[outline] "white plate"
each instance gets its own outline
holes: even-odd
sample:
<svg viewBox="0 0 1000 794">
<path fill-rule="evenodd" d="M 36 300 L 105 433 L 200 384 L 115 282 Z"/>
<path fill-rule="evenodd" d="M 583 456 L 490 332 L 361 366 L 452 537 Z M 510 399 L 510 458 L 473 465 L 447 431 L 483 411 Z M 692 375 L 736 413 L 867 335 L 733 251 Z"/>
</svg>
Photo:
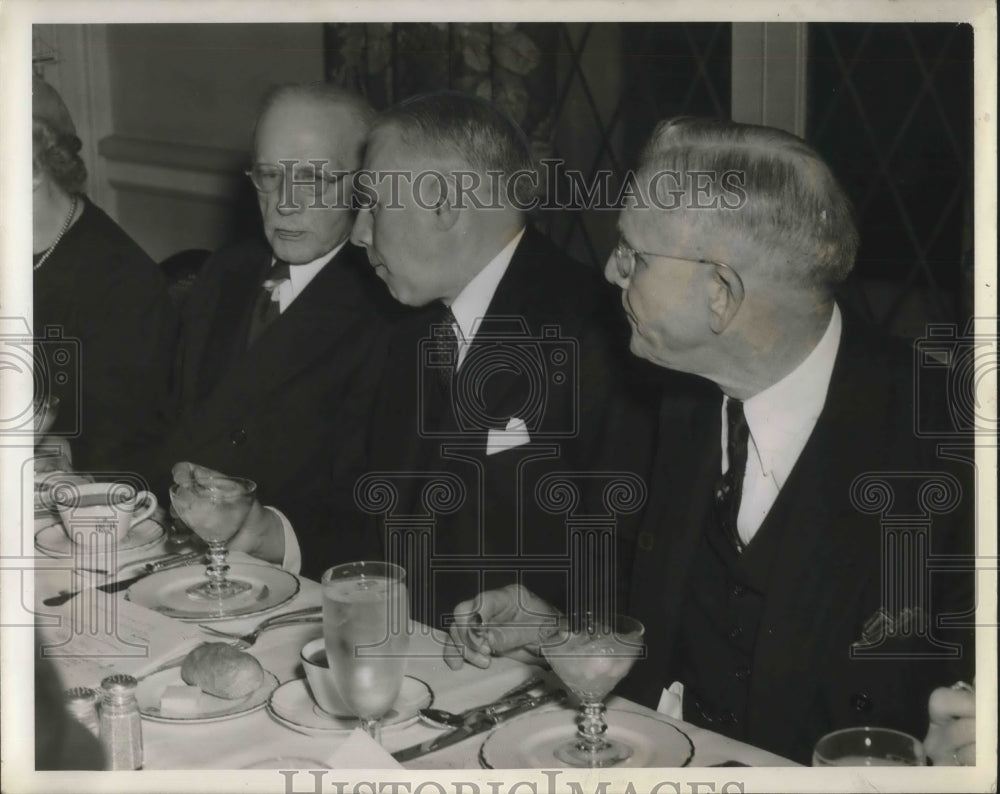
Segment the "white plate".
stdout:
<svg viewBox="0 0 1000 794">
<path fill-rule="evenodd" d="M 278 686 L 278 679 L 266 669 L 264 672 L 264 681 L 258 689 L 243 698 L 231 700 L 213 696 L 203 692 L 199 696 L 197 713 L 191 714 L 175 715 L 160 713 L 160 701 L 163 691 L 169 686 L 184 685 L 179 666 L 161 671 L 140 681 L 136 691 L 140 714 L 145 718 L 153 721 L 169 723 L 204 723 L 231 719 L 257 710 L 265 706 L 269 698 Z"/>
<path fill-rule="evenodd" d="M 500 725 L 488 736 L 480 751 L 480 760 L 486 768 L 501 769 L 540 769 L 568 766 L 555 757 L 553 752 L 555 748 L 575 737 L 577 732 L 577 710 L 561 709 L 554 711 L 527 714 Z M 607 736 L 630 745 L 634 749 L 631 757 L 615 767 L 654 768 L 682 767 L 690 763 L 694 750 L 693 744 L 686 734 L 666 722 L 637 713 L 619 710 L 607 710 L 606 717 L 608 727 Z"/>
<path fill-rule="evenodd" d="M 295 731 L 309 735 L 317 735 L 333 732 L 349 732 L 358 726 L 358 719 L 351 717 L 335 717 L 322 710 L 313 699 L 305 679 L 295 679 L 280 686 L 271 696 L 268 703 L 268 712 L 279 722 Z M 404 676 L 400 693 L 391 710 L 383 719 L 382 728 L 401 728 L 412 724 L 418 719 L 420 709 L 427 708 L 433 702 L 433 695 L 429 686 L 421 680 L 410 676 Z"/>
<path fill-rule="evenodd" d="M 36 519 L 35 548 L 47 556 L 58 557 L 68 557 L 77 554 L 91 555 L 102 554 L 106 552 L 104 544 L 99 542 L 93 546 L 79 547 L 67 537 L 60 519 L 57 514 L 50 518 Z M 140 522 L 131 528 L 115 550 L 119 554 L 149 547 L 156 544 L 164 537 L 166 528 L 151 518 Z"/>
<path fill-rule="evenodd" d="M 295 597 L 300 587 L 299 578 L 282 569 L 264 564 L 235 563 L 230 566 L 228 576 L 233 579 L 248 581 L 252 584 L 251 589 L 230 598 L 219 601 L 197 600 L 186 594 L 188 588 L 206 581 L 206 565 L 201 564 L 166 570 L 148 576 L 131 586 L 125 594 L 128 600 L 176 619 L 184 621 L 203 622 L 255 615 L 273 609 Z"/>
</svg>

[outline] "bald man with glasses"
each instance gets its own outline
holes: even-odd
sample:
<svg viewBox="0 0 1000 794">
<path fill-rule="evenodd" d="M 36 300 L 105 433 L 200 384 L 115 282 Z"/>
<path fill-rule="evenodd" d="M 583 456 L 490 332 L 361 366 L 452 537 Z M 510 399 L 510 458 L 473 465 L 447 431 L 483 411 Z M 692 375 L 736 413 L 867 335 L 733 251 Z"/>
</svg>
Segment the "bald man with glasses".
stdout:
<svg viewBox="0 0 1000 794">
<path fill-rule="evenodd" d="M 300 532 L 329 533 L 340 541 L 329 548 L 351 554 L 338 525 L 356 526 L 335 507 L 353 510 L 352 486 L 359 472 L 361 438 L 386 331 L 395 308 L 361 252 L 348 241 L 354 217 L 350 174 L 360 167 L 363 144 L 374 112 L 363 98 L 328 83 L 278 86 L 264 98 L 253 133 L 253 163 L 246 173 L 256 190 L 264 236 L 239 241 L 216 252 L 206 263 L 185 307 L 184 328 L 175 386 L 178 398 L 178 415 L 150 470 L 164 485 L 174 463 L 187 460 L 223 473 L 255 480 L 260 501 L 281 506 Z M 315 488 L 319 482 L 327 492 L 322 515 L 296 515 L 296 507 L 317 502 L 299 497 L 302 488 Z M 279 545 L 269 556 L 297 569 L 296 545 L 284 550 Z"/>
</svg>

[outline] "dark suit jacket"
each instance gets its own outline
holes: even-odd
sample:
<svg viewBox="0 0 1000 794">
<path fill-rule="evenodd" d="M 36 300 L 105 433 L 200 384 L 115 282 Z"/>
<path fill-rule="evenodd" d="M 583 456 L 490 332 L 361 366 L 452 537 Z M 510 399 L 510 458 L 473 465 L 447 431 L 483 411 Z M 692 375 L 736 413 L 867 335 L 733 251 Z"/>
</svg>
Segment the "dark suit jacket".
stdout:
<svg viewBox="0 0 1000 794">
<path fill-rule="evenodd" d="M 863 626 L 883 604 L 883 517 L 877 510 L 883 492 L 876 481 L 859 480 L 869 474 L 888 483 L 896 498 L 886 509 L 890 518 L 905 516 L 902 527 L 917 527 L 933 511 L 928 552 L 938 564 L 948 555 L 971 553 L 973 546 L 971 467 L 937 457 L 933 441 L 915 436 L 914 411 L 937 411 L 928 394 L 916 406 L 912 350 L 866 333 L 855 319 L 845 315 L 843 333 L 824 409 L 774 508 L 790 518 L 784 541 L 774 560 L 753 655 L 746 741 L 808 764 L 813 744 L 825 732 L 854 725 L 894 726 L 922 739 L 927 729 L 927 700 L 931 689 L 970 675 L 973 658 L 971 632 L 932 624 L 931 635 L 941 642 L 959 643 L 961 656 L 948 659 L 928 638 L 895 636 L 878 649 L 902 655 L 897 658 L 850 658 L 851 645 L 862 638 Z M 720 469 L 720 394 L 712 399 L 682 403 L 667 398 L 661 416 L 661 438 L 653 476 L 653 497 L 639 533 L 629 606 L 646 627 L 648 658 L 638 663 L 621 688 L 621 693 L 655 708 L 662 689 L 671 684 L 671 663 L 690 565 L 711 504 L 710 491 Z M 973 606 L 972 579 L 967 572 L 929 572 L 918 564 L 915 575 L 898 563 L 890 566 L 901 592 L 911 595 L 918 584 L 930 588 L 929 610 L 936 615 L 963 613 Z M 937 496 L 948 494 L 935 509 L 933 489 L 921 493 L 918 484 L 928 477 L 945 482 Z"/>
<path fill-rule="evenodd" d="M 375 380 L 383 355 L 393 307 L 382 285 L 374 277 L 363 253 L 349 243 L 323 268 L 283 314 L 247 350 L 246 339 L 250 313 L 265 269 L 270 266 L 272 253 L 264 242 L 253 240 L 225 247 L 208 260 L 186 304 L 177 380 L 179 385 L 177 417 L 157 457 L 156 471 L 164 488 L 173 463 L 184 459 L 257 482 L 260 502 L 278 507 L 291 518 L 297 533 L 322 564 L 337 562 L 339 530 L 330 502 L 319 515 L 316 492 L 332 491 L 348 495 L 361 465 L 364 437 Z"/>
<path fill-rule="evenodd" d="M 644 496 L 641 478 L 648 466 L 651 413 L 633 393 L 621 309 L 613 301 L 613 292 L 597 273 L 563 255 L 541 234 L 528 227 L 496 291 L 448 395 L 438 387 L 430 339 L 441 308 L 429 308 L 408 317 L 395 332 L 372 423 L 367 501 L 389 556 L 403 560 L 409 571 L 414 615 L 439 625 L 459 601 L 518 578 L 551 600 L 564 605 L 573 600 L 572 553 L 581 552 L 567 527 L 582 515 L 601 516 L 609 533 L 589 553 L 595 564 L 607 565 L 606 585 L 613 586 L 615 560 L 629 555 L 628 524 Z M 512 419 L 524 420 L 531 442 L 488 454 L 490 433 L 502 433 Z M 606 492 L 615 472 L 634 472 L 617 480 L 636 490 L 614 509 Z M 641 440 L 628 446 L 616 445 L 617 433 L 638 425 L 645 429 L 627 435 Z M 576 507 L 559 499 L 572 492 Z M 383 481 L 387 491 L 374 490 L 375 481 Z M 551 478 L 563 477 L 565 491 Z M 379 499 L 391 491 L 391 504 Z"/>
<path fill-rule="evenodd" d="M 85 210 L 34 275 L 34 333 L 39 337 L 55 334 L 39 345 L 39 382 L 61 400 L 58 415 L 50 433 L 70 437 L 75 467 L 83 471 L 107 471 L 121 468 L 124 458 L 138 446 L 162 409 L 162 402 L 168 392 L 177 331 L 177 317 L 159 268 L 129 236 L 98 207 L 82 196 Z"/>
</svg>

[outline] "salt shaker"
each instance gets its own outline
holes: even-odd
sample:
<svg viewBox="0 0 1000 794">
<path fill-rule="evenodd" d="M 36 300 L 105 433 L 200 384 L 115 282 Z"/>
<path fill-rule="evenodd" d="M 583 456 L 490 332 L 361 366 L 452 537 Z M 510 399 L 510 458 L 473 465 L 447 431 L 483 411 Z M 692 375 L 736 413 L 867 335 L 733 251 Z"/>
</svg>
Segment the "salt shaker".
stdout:
<svg viewBox="0 0 1000 794">
<path fill-rule="evenodd" d="M 96 737 L 99 737 L 99 724 L 97 712 L 97 701 L 100 694 L 93 689 L 86 687 L 75 687 L 64 691 L 64 701 L 67 711 Z"/>
<path fill-rule="evenodd" d="M 115 674 L 105 678 L 101 685 L 103 695 L 100 718 L 100 737 L 105 750 L 107 768 L 111 770 L 133 770 L 142 768 L 143 758 L 141 719 L 136 698 L 137 678 L 124 674 Z"/>
</svg>

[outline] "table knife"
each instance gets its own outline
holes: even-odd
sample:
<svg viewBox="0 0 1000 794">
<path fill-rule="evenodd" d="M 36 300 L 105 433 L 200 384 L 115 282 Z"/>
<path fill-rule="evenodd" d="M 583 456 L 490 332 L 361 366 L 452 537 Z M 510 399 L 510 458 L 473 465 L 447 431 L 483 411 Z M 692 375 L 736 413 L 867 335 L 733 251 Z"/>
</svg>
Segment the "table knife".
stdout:
<svg viewBox="0 0 1000 794">
<path fill-rule="evenodd" d="M 135 576 L 125 579 L 91 588 L 82 588 L 78 590 L 60 594 L 45 599 L 41 602 L 46 606 L 54 607 L 62 605 L 86 589 L 95 589 L 107 593 L 116 593 L 126 589 L 143 578 L 157 572 L 196 563 L 204 554 L 203 550 L 182 555 L 172 560 L 147 564 L 142 572 Z"/>
<path fill-rule="evenodd" d="M 469 719 L 466 724 L 447 733 L 424 742 L 392 753 L 393 758 L 399 762 L 405 762 L 456 744 L 474 735 L 485 732 L 500 723 L 549 703 L 561 703 L 567 696 L 565 690 L 555 690 L 541 695 L 511 709 L 497 713 L 484 712 Z"/>
</svg>

